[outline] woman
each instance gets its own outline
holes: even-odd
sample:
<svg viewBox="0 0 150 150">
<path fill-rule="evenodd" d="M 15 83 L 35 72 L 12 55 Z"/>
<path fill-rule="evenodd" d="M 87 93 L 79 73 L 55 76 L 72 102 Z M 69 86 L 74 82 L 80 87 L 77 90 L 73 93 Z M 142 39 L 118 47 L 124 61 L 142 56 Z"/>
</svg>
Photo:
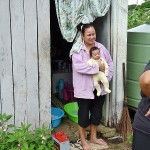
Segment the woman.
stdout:
<svg viewBox="0 0 150 150">
<path fill-rule="evenodd" d="M 141 90 L 141 98 L 142 96 L 141 102 L 140 102 L 134 118 L 133 127 L 133 141 L 132 150 L 149 150 L 150 148 L 150 60 L 144 70 L 144 71 L 140 77 L 139 81 Z"/>
<path fill-rule="evenodd" d="M 102 107 L 104 103 L 106 95 L 103 85 L 100 85 L 102 90 L 101 95 L 98 97 L 94 88 L 92 77 L 92 75 L 97 73 L 100 71 L 105 71 L 105 68 L 104 64 L 96 64 L 92 66 L 88 66 L 87 62 L 90 58 L 89 50 L 94 46 L 98 47 L 101 51 L 101 55 L 103 59 L 107 62 L 108 66 L 108 78 L 109 82 L 112 78 L 113 74 L 113 63 L 109 53 L 107 49 L 101 44 L 95 41 L 96 39 L 96 33 L 93 25 L 91 24 L 86 24 L 84 25 L 83 25 L 81 30 L 82 38 L 84 42 L 83 46 L 81 48 L 79 53 L 73 53 L 72 58 L 73 78 L 74 93 L 74 97 L 76 98 L 79 108 L 78 113 L 78 128 L 82 146 L 84 150 L 91 150 L 91 148 L 90 144 L 86 141 L 85 132 L 86 127 L 90 126 L 91 135 L 90 138 L 90 142 L 93 143 L 98 144 L 102 146 L 107 147 L 107 143 L 101 139 L 97 139 L 96 134 L 97 130 L 97 126 L 101 123 L 100 122 L 102 115 Z M 89 113 L 90 111 L 90 115 L 89 117 Z"/>
</svg>

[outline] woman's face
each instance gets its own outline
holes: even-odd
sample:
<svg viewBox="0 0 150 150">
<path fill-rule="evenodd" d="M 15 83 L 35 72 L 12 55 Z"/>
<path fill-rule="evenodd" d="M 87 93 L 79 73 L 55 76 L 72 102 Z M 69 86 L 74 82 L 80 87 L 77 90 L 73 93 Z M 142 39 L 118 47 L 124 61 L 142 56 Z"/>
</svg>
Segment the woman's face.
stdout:
<svg viewBox="0 0 150 150">
<path fill-rule="evenodd" d="M 94 45 L 96 38 L 96 33 L 94 27 L 88 27 L 90 28 L 86 28 L 84 34 L 82 35 L 82 39 L 83 39 L 85 44 L 90 45 Z"/>
</svg>

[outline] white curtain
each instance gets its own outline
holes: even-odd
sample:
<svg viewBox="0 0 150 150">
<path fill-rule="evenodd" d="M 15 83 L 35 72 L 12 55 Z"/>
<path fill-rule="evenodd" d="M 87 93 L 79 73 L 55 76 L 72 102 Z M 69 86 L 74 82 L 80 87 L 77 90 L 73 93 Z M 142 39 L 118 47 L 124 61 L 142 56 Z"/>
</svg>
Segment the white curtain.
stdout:
<svg viewBox="0 0 150 150">
<path fill-rule="evenodd" d="M 77 25 L 80 23 L 88 23 L 92 22 L 98 17 L 104 16 L 107 12 L 108 11 L 110 6 L 111 0 L 55 0 L 56 10 L 59 25 L 63 38 L 69 42 L 73 42 L 73 39 L 74 41 L 74 42 L 72 49 L 70 50 L 70 54 L 71 56 L 73 52 L 79 52 L 80 49 L 83 43 L 83 42 L 80 35 L 82 33 L 78 32 L 77 36 L 76 36 L 77 30 Z"/>
</svg>

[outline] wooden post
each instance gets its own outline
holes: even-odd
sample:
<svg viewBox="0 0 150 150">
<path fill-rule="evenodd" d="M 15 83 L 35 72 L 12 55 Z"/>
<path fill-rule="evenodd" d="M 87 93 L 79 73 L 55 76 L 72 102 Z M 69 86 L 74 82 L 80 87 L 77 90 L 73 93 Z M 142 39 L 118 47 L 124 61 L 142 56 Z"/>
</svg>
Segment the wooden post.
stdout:
<svg viewBox="0 0 150 150">
<path fill-rule="evenodd" d="M 50 119 L 50 99 L 51 95 L 50 84 L 51 75 L 50 70 L 50 5 L 48 0 L 37 0 L 37 6 L 38 30 L 38 44 L 39 62 L 39 88 L 40 112 L 40 125 L 45 124 L 47 124 L 51 122 Z"/>
<path fill-rule="evenodd" d="M 13 68 L 14 86 L 14 96 L 15 106 L 14 104 L 15 110 L 15 125 L 20 126 L 21 121 L 22 122 L 27 123 L 27 101 L 26 103 L 27 97 L 27 90 L 26 67 L 26 59 L 25 40 L 25 32 L 24 15 L 23 0 L 11 0 L 10 3 L 11 24 L 12 42 L 12 50 L 13 64 Z"/>
<path fill-rule="evenodd" d="M 38 41 L 37 32 L 37 13 L 36 0 L 25 0 L 24 3 L 25 29 L 25 40 L 26 58 L 26 76 L 27 84 L 26 82 L 27 88 L 27 101 L 26 99 L 27 105 L 27 124 L 32 123 L 32 127 L 34 128 L 39 127 L 39 118 L 40 114 L 39 109 L 40 100 L 39 102 L 38 79 L 39 76 L 38 71 L 38 57 L 39 59 L 37 45 Z"/>
<path fill-rule="evenodd" d="M 115 68 L 112 85 L 112 93 L 110 101 L 109 117 L 108 124 L 111 126 L 113 126 L 117 124 L 121 116 L 122 111 L 123 97 L 122 70 L 122 63 L 125 62 L 126 64 L 127 46 L 127 25 L 128 7 L 128 1 L 124 0 L 120 1 L 121 0 L 114 0 L 112 1 L 111 10 L 111 48 L 113 55 L 112 55 Z"/>
</svg>

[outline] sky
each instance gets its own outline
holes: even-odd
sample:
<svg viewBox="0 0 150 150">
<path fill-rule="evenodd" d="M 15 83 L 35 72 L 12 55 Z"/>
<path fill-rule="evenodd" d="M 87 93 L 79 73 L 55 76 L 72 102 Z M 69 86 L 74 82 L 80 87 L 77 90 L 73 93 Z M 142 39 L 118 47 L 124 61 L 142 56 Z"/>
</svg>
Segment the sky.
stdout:
<svg viewBox="0 0 150 150">
<path fill-rule="evenodd" d="M 143 0 L 128 0 L 128 4 L 130 5 L 133 4 L 137 4 L 138 1 L 138 5 L 139 5 L 145 1 Z"/>
</svg>

